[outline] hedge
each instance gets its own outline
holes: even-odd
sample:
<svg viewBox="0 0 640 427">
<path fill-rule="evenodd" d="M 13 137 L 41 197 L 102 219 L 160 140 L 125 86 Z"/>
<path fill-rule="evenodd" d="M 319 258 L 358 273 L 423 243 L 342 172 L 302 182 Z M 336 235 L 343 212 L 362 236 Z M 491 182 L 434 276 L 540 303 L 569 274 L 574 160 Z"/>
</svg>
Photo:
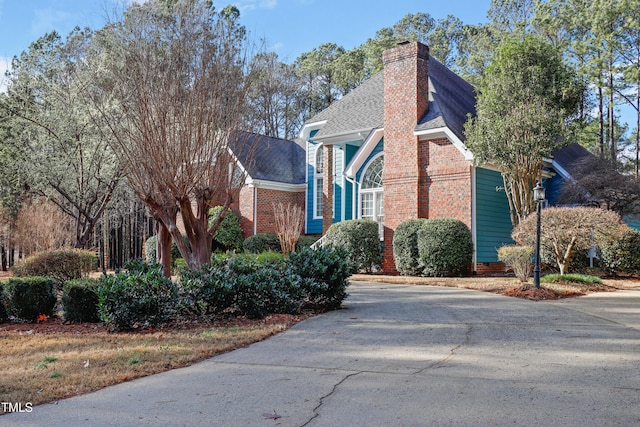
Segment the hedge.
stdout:
<svg viewBox="0 0 640 427">
<path fill-rule="evenodd" d="M 97 264 L 97 260 L 95 252 L 86 250 L 70 249 L 71 250 L 60 250 L 37 253 L 16 264 L 12 269 L 12 273 L 16 277 L 48 276 L 53 278 L 62 283 L 65 281 L 85 277 L 94 270 Z"/>
<path fill-rule="evenodd" d="M 5 285 L 5 293 L 8 300 L 8 314 L 22 320 L 30 322 L 34 322 L 42 315 L 52 317 L 57 300 L 55 290 L 55 279 L 48 277 L 36 277 L 14 278 L 9 279 Z"/>
</svg>

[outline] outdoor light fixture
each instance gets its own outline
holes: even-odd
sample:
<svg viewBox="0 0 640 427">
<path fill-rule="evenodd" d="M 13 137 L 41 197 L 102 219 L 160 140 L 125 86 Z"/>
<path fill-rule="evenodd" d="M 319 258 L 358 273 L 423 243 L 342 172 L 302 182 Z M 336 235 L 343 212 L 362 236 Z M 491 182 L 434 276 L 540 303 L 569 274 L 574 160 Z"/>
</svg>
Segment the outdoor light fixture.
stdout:
<svg viewBox="0 0 640 427">
<path fill-rule="evenodd" d="M 534 284 L 537 289 L 541 288 L 540 287 L 540 246 L 541 224 L 541 214 L 542 204 L 545 200 L 545 188 L 542 186 L 540 181 L 538 181 L 536 186 L 533 190 L 533 197 L 536 204 L 537 216 L 536 235 L 535 258 L 535 263 L 533 275 L 534 277 Z"/>
</svg>

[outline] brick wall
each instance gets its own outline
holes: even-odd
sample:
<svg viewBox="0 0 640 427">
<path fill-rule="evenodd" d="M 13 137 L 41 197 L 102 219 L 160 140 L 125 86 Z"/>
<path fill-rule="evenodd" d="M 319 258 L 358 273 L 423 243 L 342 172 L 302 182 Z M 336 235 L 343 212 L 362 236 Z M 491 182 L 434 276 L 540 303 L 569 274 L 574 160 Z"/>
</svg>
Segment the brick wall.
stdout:
<svg viewBox="0 0 640 427">
<path fill-rule="evenodd" d="M 383 56 L 384 68 L 384 130 L 385 134 L 383 179 L 385 191 L 384 200 L 385 222 L 384 237 L 385 241 L 382 267 L 385 272 L 394 273 L 395 269 L 392 244 L 393 232 L 398 225 L 407 219 L 419 217 L 419 170 L 418 140 L 414 133 L 414 129 L 420 117 L 424 115 L 428 107 L 428 64 L 429 52 L 427 46 L 417 43 L 405 43 L 384 52 Z"/>
<path fill-rule="evenodd" d="M 440 218 L 444 217 L 460 219 L 471 229 L 472 225 L 472 207 L 471 166 L 459 150 L 446 138 L 421 142 L 421 155 L 425 154 L 421 178 L 421 186 L 423 190 L 421 194 L 421 216 L 428 218 Z"/>
<path fill-rule="evenodd" d="M 257 202 L 254 219 L 254 187 L 245 186 L 241 192 L 240 199 L 240 220 L 242 228 L 244 232 L 245 238 L 254 234 L 254 223 L 257 233 L 270 232 L 276 232 L 273 204 L 283 203 L 286 207 L 287 203 L 296 204 L 304 210 L 305 202 L 305 191 L 292 192 L 260 188 L 255 188 L 255 194 L 257 197 Z"/>
</svg>

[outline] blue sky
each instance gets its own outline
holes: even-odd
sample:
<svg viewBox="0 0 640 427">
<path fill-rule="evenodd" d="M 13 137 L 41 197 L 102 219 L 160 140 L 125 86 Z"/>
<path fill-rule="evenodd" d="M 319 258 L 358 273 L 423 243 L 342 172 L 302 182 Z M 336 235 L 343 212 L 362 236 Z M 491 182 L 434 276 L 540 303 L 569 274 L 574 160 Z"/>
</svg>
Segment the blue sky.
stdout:
<svg viewBox="0 0 640 427">
<path fill-rule="evenodd" d="M 408 13 L 426 12 L 438 20 L 450 14 L 456 16 L 465 23 L 476 24 L 484 20 L 491 0 L 397 0 L 393 1 L 337 0 L 214 0 L 214 5 L 219 9 L 229 4 L 235 4 L 241 11 L 240 19 L 255 40 L 265 39 L 269 50 L 277 52 L 281 61 L 292 62 L 302 53 L 307 52 L 323 43 L 332 42 L 349 49 L 364 43 L 368 38 L 373 37 L 378 29 L 392 25 Z M 100 28 L 116 5 L 122 5 L 122 0 L 0 0 L 0 81 L 12 57 L 27 49 L 30 43 L 53 29 L 65 37 L 76 25 Z"/>
</svg>

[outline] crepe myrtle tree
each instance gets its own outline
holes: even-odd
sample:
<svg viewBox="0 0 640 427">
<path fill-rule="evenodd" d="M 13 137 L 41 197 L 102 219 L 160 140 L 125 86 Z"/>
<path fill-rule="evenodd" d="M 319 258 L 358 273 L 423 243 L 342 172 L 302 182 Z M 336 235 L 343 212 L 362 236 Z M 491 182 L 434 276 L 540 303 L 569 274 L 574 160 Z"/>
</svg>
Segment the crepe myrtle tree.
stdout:
<svg viewBox="0 0 640 427">
<path fill-rule="evenodd" d="M 558 266 L 561 275 L 567 273 L 574 253 L 580 250 L 587 250 L 595 246 L 612 242 L 621 238 L 628 228 L 621 220 L 620 216 L 613 211 L 590 207 L 550 207 L 542 210 L 540 244 L 543 251 L 552 254 Z M 536 236 L 536 214 L 531 214 L 523 220 L 513 231 L 512 238 L 520 245 L 534 246 Z"/>
<path fill-rule="evenodd" d="M 134 191 L 158 221 L 158 259 L 168 276 L 171 271 L 170 253 L 171 239 L 175 242 L 189 269 L 197 269 L 210 260 L 213 235 L 243 183 L 244 176 L 231 152 L 243 151 L 245 159 L 250 157 L 249 134 L 240 132 L 250 78 L 247 69 L 249 51 L 244 28 L 237 24 L 239 13 L 235 7 L 228 7 L 217 13 L 209 1 L 193 0 L 160 1 L 153 0 L 143 3 L 132 3 L 119 21 L 110 23 L 97 33 L 89 63 L 95 74 L 96 87 L 92 102 L 99 106 L 99 119 L 106 123 L 115 140 L 113 147 L 122 163 L 127 178 Z M 212 221 L 208 217 L 209 208 L 216 205 L 224 207 Z M 182 231 L 178 226 L 178 217 L 184 226 Z M 187 241 L 180 237 L 183 231 Z"/>
</svg>

